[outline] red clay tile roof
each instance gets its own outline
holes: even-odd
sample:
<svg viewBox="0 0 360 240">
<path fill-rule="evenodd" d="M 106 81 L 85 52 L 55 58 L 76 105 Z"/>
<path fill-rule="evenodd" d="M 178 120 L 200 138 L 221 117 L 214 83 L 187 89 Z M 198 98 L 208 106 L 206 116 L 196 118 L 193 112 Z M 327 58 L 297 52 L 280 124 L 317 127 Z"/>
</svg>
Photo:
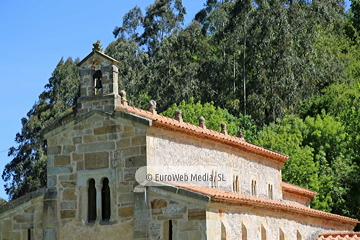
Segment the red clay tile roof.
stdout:
<svg viewBox="0 0 360 240">
<path fill-rule="evenodd" d="M 129 106 L 126 107 L 122 106 L 116 106 L 116 110 L 130 113 L 134 114 L 153 120 L 152 127 L 164 128 L 171 131 L 179 132 L 191 135 L 205 139 L 213 140 L 222 142 L 228 145 L 234 146 L 244 151 L 248 152 L 265 157 L 269 159 L 275 160 L 281 163 L 285 163 L 288 158 L 288 156 L 245 141 L 240 138 L 220 133 L 213 130 L 208 129 L 204 129 L 198 126 L 193 125 L 185 122 L 181 123 L 177 120 L 156 114 L 152 114 L 151 112 Z"/>
<path fill-rule="evenodd" d="M 360 240 L 360 232 L 331 232 L 329 233 L 325 233 L 319 234 L 319 238 L 316 240 Z"/>
<path fill-rule="evenodd" d="M 313 209 L 306 207 L 270 200 L 262 199 L 256 197 L 248 196 L 236 193 L 223 191 L 221 190 L 203 187 L 197 186 L 185 186 L 181 185 L 180 188 L 189 190 L 206 195 L 211 197 L 211 202 L 222 202 L 226 201 L 233 202 L 246 205 L 247 204 L 256 204 L 257 208 L 262 207 L 275 209 L 278 211 L 301 214 L 307 216 L 311 216 L 320 218 L 324 219 L 333 220 L 344 222 L 352 224 L 359 223 L 358 219 L 354 219 L 334 214 Z"/>
<path fill-rule="evenodd" d="M 283 191 L 296 194 L 299 195 L 304 196 L 310 199 L 313 199 L 316 195 L 317 193 L 314 191 L 309 190 L 305 188 L 300 187 L 295 185 L 284 182 L 282 182 L 282 187 Z"/>
</svg>

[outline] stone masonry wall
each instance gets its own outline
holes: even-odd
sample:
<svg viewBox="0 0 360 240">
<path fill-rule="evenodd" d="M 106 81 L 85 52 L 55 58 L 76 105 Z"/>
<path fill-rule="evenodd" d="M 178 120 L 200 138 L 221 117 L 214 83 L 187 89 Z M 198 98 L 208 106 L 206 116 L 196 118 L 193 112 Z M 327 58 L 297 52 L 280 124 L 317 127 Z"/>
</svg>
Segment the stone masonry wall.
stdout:
<svg viewBox="0 0 360 240">
<path fill-rule="evenodd" d="M 138 124 L 130 120 L 122 119 L 116 119 L 106 114 L 97 113 L 82 117 L 75 125 L 71 122 L 48 133 L 48 188 L 58 193 L 56 207 L 58 209 L 56 218 L 58 222 L 58 239 L 101 239 L 106 235 L 108 239 L 133 239 L 134 194 L 133 189 L 135 182 L 135 173 L 138 167 L 146 165 L 146 151 L 145 144 L 146 138 L 144 125 Z M 111 194 L 111 217 L 109 222 L 102 222 L 100 217 L 101 213 L 101 191 L 102 185 L 101 181 L 104 177 L 108 177 Z M 88 182 L 91 178 L 95 179 L 97 194 L 97 220 L 93 223 L 87 223 L 87 196 Z"/>
<path fill-rule="evenodd" d="M 43 193 L 37 194 L 34 192 L 37 196 L 30 199 L 26 198 L 30 195 L 25 196 L 26 201 L 22 201 L 22 199 L 19 199 L 9 204 L 11 206 L 3 206 L 0 210 L 0 236 L 0 240 L 23 240 L 28 239 L 28 232 L 30 229 L 31 239 L 43 239 L 43 205 L 42 207 L 43 199 Z M 19 205 L 17 204 L 20 200 L 21 202 Z M 3 213 L 2 210 L 6 210 Z"/>
<path fill-rule="evenodd" d="M 280 239 L 280 228 L 283 233 L 286 240 L 293 240 L 297 239 L 297 234 L 299 231 L 302 240 L 312 240 L 317 239 L 318 234 L 322 232 L 327 232 L 333 230 L 344 230 L 342 229 L 326 229 L 320 225 L 305 223 L 278 217 L 257 215 L 253 213 L 241 213 L 233 211 L 224 211 L 219 219 L 226 227 L 227 240 L 235 240 L 242 239 L 242 235 L 245 227 L 245 230 L 247 235 L 247 239 L 256 240 L 261 240 L 261 226 L 263 226 L 266 232 L 267 240 L 276 240 Z M 218 225 L 220 225 L 219 221 Z"/>
<path fill-rule="evenodd" d="M 171 133 L 163 131 L 153 132 L 148 134 L 148 165 L 155 166 L 177 166 L 180 173 L 182 170 L 182 166 L 222 166 L 231 168 L 232 172 L 227 173 L 226 177 L 231 178 L 235 175 L 239 175 L 240 189 L 240 193 L 246 195 L 251 195 L 251 183 L 254 178 L 257 182 L 257 192 L 256 196 L 260 198 L 268 199 L 268 184 L 273 185 L 273 199 L 277 201 L 282 201 L 281 176 L 280 167 L 268 162 L 264 158 L 250 154 L 242 152 L 229 146 L 175 133 Z M 223 190 L 232 191 L 232 186 L 228 186 Z"/>
<path fill-rule="evenodd" d="M 193 203 L 186 202 L 178 198 L 163 196 L 149 190 L 148 199 L 148 205 L 150 210 L 150 219 L 144 223 L 145 227 L 149 232 L 148 239 L 155 240 L 161 239 L 168 240 L 170 219 L 172 222 L 172 227 L 173 231 L 172 238 L 174 240 L 189 240 L 206 239 L 206 213 L 205 208 Z"/>
</svg>

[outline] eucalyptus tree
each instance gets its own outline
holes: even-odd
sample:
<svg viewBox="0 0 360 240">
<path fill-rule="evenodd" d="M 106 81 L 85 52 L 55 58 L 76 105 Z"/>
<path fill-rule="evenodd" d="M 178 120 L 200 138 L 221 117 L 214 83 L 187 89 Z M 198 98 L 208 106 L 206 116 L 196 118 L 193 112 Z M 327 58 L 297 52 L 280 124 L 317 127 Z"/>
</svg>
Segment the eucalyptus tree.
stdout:
<svg viewBox="0 0 360 240">
<path fill-rule="evenodd" d="M 10 199 L 14 199 L 39 188 L 46 185 L 46 167 L 47 159 L 46 154 L 47 144 L 41 131 L 45 127 L 67 114 L 73 111 L 76 106 L 76 99 L 79 95 L 79 82 L 78 71 L 76 65 L 78 60 L 73 61 L 70 57 L 65 61 L 61 59 L 49 79 L 49 83 L 45 85 L 45 90 L 40 94 L 39 99 L 25 117 L 21 119 L 22 127 L 21 132 L 16 134 L 15 141 L 18 145 L 9 149 L 8 155 L 13 158 L 10 163 L 6 164 L 3 172 L 2 177 L 5 182 L 5 192 L 9 195 Z"/>
</svg>

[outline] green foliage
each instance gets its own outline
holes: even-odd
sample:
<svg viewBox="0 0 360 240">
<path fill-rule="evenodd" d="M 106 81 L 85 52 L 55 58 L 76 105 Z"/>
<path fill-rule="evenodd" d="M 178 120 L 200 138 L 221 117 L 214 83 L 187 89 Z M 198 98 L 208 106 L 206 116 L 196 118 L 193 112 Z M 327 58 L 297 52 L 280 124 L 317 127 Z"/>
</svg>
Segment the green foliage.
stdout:
<svg viewBox="0 0 360 240">
<path fill-rule="evenodd" d="M 72 113 L 72 108 L 76 106 L 76 97 L 78 96 L 79 86 L 77 65 L 78 60 L 74 61 L 70 58 L 65 61 L 61 59 L 51 76 L 48 83 L 45 87 L 46 90 L 40 94 L 38 102 L 35 103 L 32 109 L 28 112 L 27 117 L 22 119 L 22 128 L 21 132 L 16 134 L 15 140 L 18 146 L 9 148 L 8 156 L 13 156 L 12 162 L 6 164 L 2 176 L 3 180 L 8 183 L 5 186 L 5 190 L 11 199 L 15 199 L 29 192 L 46 185 L 46 150 L 47 146 L 41 130 L 46 126 L 67 114 Z"/>
<path fill-rule="evenodd" d="M 160 114 L 162 115 L 173 118 L 177 109 L 181 109 L 184 122 L 186 122 L 195 125 L 199 125 L 199 117 L 203 116 L 205 118 L 206 128 L 221 132 L 221 123 L 227 123 L 227 128 L 228 134 L 231 135 L 236 136 L 239 129 L 242 129 L 245 139 L 252 139 L 256 136 L 257 132 L 257 128 L 250 116 L 242 116 L 236 117 L 230 114 L 226 109 L 222 109 L 218 107 L 215 107 L 213 102 L 201 104 L 201 102 L 199 101 L 195 103 L 194 98 L 190 98 L 188 102 L 183 101 L 178 104 L 175 104 Z"/>
<path fill-rule="evenodd" d="M 7 201 L 5 199 L 1 198 L 0 199 L 0 206 L 1 206 L 7 203 Z"/>
<path fill-rule="evenodd" d="M 358 168 L 354 163 L 349 148 L 350 144 L 346 130 L 343 124 L 333 117 L 322 112 L 322 114 L 314 117 L 307 117 L 303 120 L 292 115 L 287 116 L 276 125 L 272 124 L 264 128 L 259 134 L 259 139 L 255 143 L 281 152 L 287 154 L 290 158 L 285 164 L 282 170 L 283 176 L 283 180 L 318 192 L 318 193 L 311 206 L 320 210 L 334 212 L 340 214 L 349 214 L 353 206 L 346 201 L 355 193 L 351 191 Z"/>
</svg>

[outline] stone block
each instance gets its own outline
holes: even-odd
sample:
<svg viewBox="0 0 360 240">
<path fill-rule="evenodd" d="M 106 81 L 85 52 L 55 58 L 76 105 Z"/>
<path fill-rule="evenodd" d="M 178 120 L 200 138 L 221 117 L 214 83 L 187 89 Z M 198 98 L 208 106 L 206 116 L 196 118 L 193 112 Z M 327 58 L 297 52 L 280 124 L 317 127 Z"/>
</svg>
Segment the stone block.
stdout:
<svg viewBox="0 0 360 240">
<path fill-rule="evenodd" d="M 81 144 L 82 142 L 82 137 L 75 137 L 72 139 L 73 141 L 74 146 L 76 144 Z"/>
<path fill-rule="evenodd" d="M 90 143 L 97 142 L 97 137 L 93 135 L 87 135 L 83 136 L 84 139 L 84 143 Z"/>
<path fill-rule="evenodd" d="M 54 166 L 65 166 L 70 164 L 70 155 L 55 155 L 54 158 Z"/>
<path fill-rule="evenodd" d="M 149 211 L 147 210 L 135 210 L 134 212 L 134 216 L 136 219 L 140 219 L 149 218 Z"/>
<path fill-rule="evenodd" d="M 188 209 L 188 219 L 189 221 L 194 220 L 205 220 L 206 218 L 206 211 L 203 209 Z"/>
<path fill-rule="evenodd" d="M 56 137 L 52 137 L 52 138 L 47 139 L 47 143 L 49 147 L 50 146 L 58 145 L 58 141 Z"/>
<path fill-rule="evenodd" d="M 136 219 L 138 220 L 134 221 L 134 228 L 137 230 L 144 230 L 148 228 L 149 224 L 149 220 L 147 219 Z"/>
<path fill-rule="evenodd" d="M 89 153 L 85 154 L 85 169 L 88 170 L 95 169 L 108 168 L 109 166 L 109 153 L 107 152 L 100 152 L 96 153 Z"/>
<path fill-rule="evenodd" d="M 71 156 L 72 156 L 72 160 L 75 161 L 80 161 L 84 160 L 84 154 L 82 154 L 72 153 Z"/>
<path fill-rule="evenodd" d="M 23 223 L 32 222 L 34 218 L 33 214 L 27 213 L 28 214 L 23 214 L 15 215 L 13 219 L 15 219 L 13 220 L 19 223 Z"/>
<path fill-rule="evenodd" d="M 151 208 L 154 209 L 159 209 L 163 208 L 167 206 L 167 202 L 163 199 L 155 199 L 151 201 Z"/>
<path fill-rule="evenodd" d="M 61 152 L 61 146 L 48 146 L 47 151 L 47 155 L 51 155 L 60 154 Z"/>
<path fill-rule="evenodd" d="M 159 223 L 151 222 L 150 225 L 150 230 L 160 230 L 161 226 L 161 224 Z"/>
<path fill-rule="evenodd" d="M 100 135 L 114 133 L 119 132 L 123 130 L 121 125 L 112 125 L 110 126 L 105 126 L 97 128 L 94 129 L 94 134 L 96 135 Z"/>
<path fill-rule="evenodd" d="M 187 211 L 187 207 L 185 206 L 181 206 L 183 207 L 174 207 L 165 209 L 164 213 L 166 214 L 179 213 L 185 213 Z"/>
<path fill-rule="evenodd" d="M 132 156 L 136 156 L 141 154 L 140 147 L 130 147 L 122 149 L 122 156 L 125 157 Z"/>
<path fill-rule="evenodd" d="M 43 239 L 46 240 L 52 240 L 57 239 L 56 234 L 56 230 L 54 229 L 44 229 L 43 232 Z"/>
<path fill-rule="evenodd" d="M 57 183 L 57 176 L 53 175 L 52 176 L 48 176 L 47 179 L 47 187 L 55 187 Z"/>
<path fill-rule="evenodd" d="M 146 136 L 136 136 L 132 138 L 131 139 L 131 144 L 134 146 L 141 145 L 145 145 L 146 143 Z"/>
<path fill-rule="evenodd" d="M 109 140 L 115 140 L 119 139 L 119 134 L 115 133 L 111 133 L 113 134 L 109 134 L 108 137 Z M 100 135 L 99 138 L 101 137 Z M 104 136 L 106 136 L 105 134 Z"/>
<path fill-rule="evenodd" d="M 182 221 L 178 223 L 178 230 L 181 231 L 188 231 L 199 230 L 199 225 L 198 221 Z"/>
<path fill-rule="evenodd" d="M 74 200 L 74 201 L 76 200 L 75 189 L 73 188 L 69 189 L 66 189 L 64 190 L 62 195 L 62 199 L 68 201 Z"/>
<path fill-rule="evenodd" d="M 129 138 L 124 138 L 126 139 L 122 139 L 116 142 L 117 148 L 126 148 L 130 146 L 131 146 L 131 139 Z"/>
<path fill-rule="evenodd" d="M 134 231 L 134 239 L 148 239 L 149 235 L 147 230 L 142 230 L 144 231 Z"/>
<path fill-rule="evenodd" d="M 76 207 L 76 202 L 74 201 L 70 201 L 72 202 L 62 202 L 60 203 L 60 207 L 62 210 L 65 209 L 69 210 L 76 209 L 77 205 Z"/>
<path fill-rule="evenodd" d="M 67 146 L 63 146 L 62 153 L 63 154 L 70 154 L 70 153 L 75 151 L 75 146 L 73 145 L 65 145 Z"/>
<path fill-rule="evenodd" d="M 125 125 L 127 126 L 124 126 L 124 130 L 125 132 L 128 131 L 134 131 L 134 127 L 129 125 Z"/>
<path fill-rule="evenodd" d="M 100 135 L 96 136 L 93 137 L 96 137 L 97 141 L 97 142 L 101 142 L 108 141 L 109 140 L 108 135 Z"/>
<path fill-rule="evenodd" d="M 188 235 L 189 239 L 202 239 L 201 236 L 201 232 L 199 231 L 192 231 L 188 232 Z"/>
<path fill-rule="evenodd" d="M 159 215 L 157 218 L 157 220 L 169 220 L 182 219 L 183 217 L 183 215 L 181 214 L 169 214 L 167 215 Z"/>
<path fill-rule="evenodd" d="M 141 167 L 146 165 L 146 156 L 144 155 L 142 156 L 136 156 L 130 157 L 125 159 L 125 167 Z"/>
<path fill-rule="evenodd" d="M 125 194 L 121 194 L 119 197 L 119 201 L 121 204 L 128 203 L 133 203 L 134 201 L 134 194 L 132 193 L 129 193 Z"/>
<path fill-rule="evenodd" d="M 101 142 L 99 143 L 94 143 L 79 145 L 78 148 L 78 153 L 89 153 L 94 152 L 107 151 L 114 150 L 115 148 L 115 142 Z"/>
<path fill-rule="evenodd" d="M 76 184 L 74 181 L 61 181 L 60 183 L 62 187 L 67 188 L 74 188 Z"/>
<path fill-rule="evenodd" d="M 64 166 L 55 166 L 53 167 L 48 167 L 47 171 L 48 175 L 64 174 L 71 173 L 72 171 L 72 167 Z"/>
<path fill-rule="evenodd" d="M 81 171 L 85 169 L 84 165 L 84 161 L 80 161 L 76 162 L 76 169 L 77 171 Z"/>
<path fill-rule="evenodd" d="M 118 213 L 119 216 L 125 218 L 129 217 L 133 217 L 134 215 L 134 209 L 131 205 L 131 207 L 125 207 L 119 208 Z"/>
<path fill-rule="evenodd" d="M 127 138 L 134 137 L 135 136 L 135 132 L 133 131 L 125 131 L 127 132 L 122 132 L 120 135 L 121 138 Z"/>
<path fill-rule="evenodd" d="M 74 210 L 62 210 L 60 211 L 61 217 L 62 219 L 73 218 L 75 218 L 75 215 L 76 211 Z"/>
</svg>

